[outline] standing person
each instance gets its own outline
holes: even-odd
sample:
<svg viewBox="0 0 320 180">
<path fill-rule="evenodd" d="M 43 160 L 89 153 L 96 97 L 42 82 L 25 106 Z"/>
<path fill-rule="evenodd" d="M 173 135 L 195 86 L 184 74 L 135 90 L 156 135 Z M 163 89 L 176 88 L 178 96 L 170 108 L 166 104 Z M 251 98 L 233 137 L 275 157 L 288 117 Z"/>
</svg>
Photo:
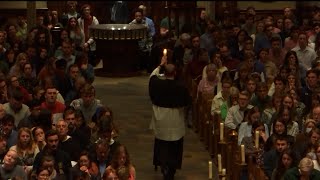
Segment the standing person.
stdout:
<svg viewBox="0 0 320 180">
<path fill-rule="evenodd" d="M 176 73 L 176 67 L 172 64 L 167 64 L 167 56 L 163 56 L 160 65 L 154 70 L 150 76 L 149 87 L 149 92 L 153 107 L 153 117 L 150 126 L 150 128 L 154 130 L 155 138 L 153 164 L 156 166 L 160 166 L 165 180 L 172 180 L 177 169 L 181 169 L 183 149 L 183 143 L 185 132 L 185 128 L 184 107 L 188 106 L 191 101 L 187 88 L 179 81 L 175 79 Z M 165 69 L 164 78 L 159 77 L 159 72 L 162 65 Z"/>
<path fill-rule="evenodd" d="M 144 5 L 139 5 L 139 7 L 138 8 L 143 10 L 143 18 L 146 22 L 150 31 L 152 38 L 154 37 L 156 33 L 155 30 L 155 26 L 153 20 L 148 17 L 147 16 L 147 7 Z"/>
<path fill-rule="evenodd" d="M 146 37 L 142 39 L 138 42 L 139 50 L 139 52 L 138 50 L 140 64 L 138 65 L 138 69 L 143 71 L 144 70 L 146 69 L 149 73 L 152 71 L 150 61 L 151 49 L 153 45 L 153 41 L 152 36 L 151 29 L 150 29 L 146 20 L 144 17 L 143 10 L 138 8 L 133 11 L 135 19 L 130 22 L 129 24 L 133 24 L 142 25 L 146 27 L 147 27 L 147 33 Z"/>
<path fill-rule="evenodd" d="M 129 11 L 128 6 L 128 2 L 124 1 L 114 1 L 114 2 L 111 8 L 110 7 L 111 23 L 118 24 L 124 24 L 128 23 Z"/>
<path fill-rule="evenodd" d="M 78 19 L 79 17 L 80 19 L 80 13 L 77 12 L 77 1 L 67 1 L 66 4 L 67 8 L 66 6 L 66 12 L 64 12 L 61 19 L 62 19 L 62 23 L 64 27 L 66 27 L 68 23 L 68 20 L 73 17 L 74 18 Z"/>
<path fill-rule="evenodd" d="M 89 62 L 94 66 L 97 64 L 95 61 L 96 44 L 93 38 L 94 37 L 90 37 L 89 30 L 89 26 L 92 25 L 98 25 L 99 23 L 98 19 L 95 16 L 91 15 L 91 6 L 87 4 L 84 4 L 81 8 L 81 16 L 78 20 L 79 26 L 80 24 L 81 32 L 85 34 L 84 35 L 83 47 L 82 48 L 87 51 L 88 51 Z"/>
</svg>

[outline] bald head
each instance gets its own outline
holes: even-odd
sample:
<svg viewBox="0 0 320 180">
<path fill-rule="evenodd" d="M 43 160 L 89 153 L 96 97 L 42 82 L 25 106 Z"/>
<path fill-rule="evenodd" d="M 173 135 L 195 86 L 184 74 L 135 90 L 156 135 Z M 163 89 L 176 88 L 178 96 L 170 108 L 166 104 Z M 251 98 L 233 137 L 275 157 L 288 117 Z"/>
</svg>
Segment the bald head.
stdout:
<svg viewBox="0 0 320 180">
<path fill-rule="evenodd" d="M 146 15 L 146 6 L 142 5 L 138 5 L 140 6 L 138 8 L 143 10 L 143 14 Z"/>
<path fill-rule="evenodd" d="M 174 78 L 176 74 L 176 69 L 174 64 L 169 64 L 165 65 L 165 76 L 168 78 Z"/>
</svg>

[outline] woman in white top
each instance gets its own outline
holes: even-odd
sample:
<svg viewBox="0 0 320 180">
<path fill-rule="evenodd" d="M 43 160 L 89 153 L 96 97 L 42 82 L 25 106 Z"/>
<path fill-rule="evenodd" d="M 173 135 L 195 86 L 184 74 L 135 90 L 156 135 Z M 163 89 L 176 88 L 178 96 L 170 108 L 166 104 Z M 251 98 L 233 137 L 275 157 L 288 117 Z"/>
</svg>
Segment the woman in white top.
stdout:
<svg viewBox="0 0 320 180">
<path fill-rule="evenodd" d="M 241 145 L 242 139 L 245 137 L 251 137 L 252 135 L 252 124 L 257 121 L 260 121 L 260 112 L 258 107 L 254 107 L 250 109 L 245 117 L 244 122 L 242 122 L 239 128 L 238 133 L 238 144 Z M 266 124 L 264 124 L 265 128 L 266 135 L 267 139 L 269 137 L 268 128 Z"/>
</svg>

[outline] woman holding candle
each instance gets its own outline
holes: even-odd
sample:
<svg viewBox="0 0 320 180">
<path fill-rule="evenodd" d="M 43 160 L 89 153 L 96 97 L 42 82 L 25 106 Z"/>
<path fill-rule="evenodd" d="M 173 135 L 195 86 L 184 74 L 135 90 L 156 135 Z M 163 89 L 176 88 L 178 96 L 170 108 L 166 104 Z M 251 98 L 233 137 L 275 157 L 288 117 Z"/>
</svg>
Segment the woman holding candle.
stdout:
<svg viewBox="0 0 320 180">
<path fill-rule="evenodd" d="M 264 145 L 267 140 L 267 137 L 265 131 L 265 124 L 259 121 L 257 121 L 253 123 L 252 126 L 251 136 L 247 136 L 242 139 L 241 144 L 243 144 L 245 147 L 245 152 L 246 156 L 253 156 L 259 166 L 263 166 L 263 161 Z M 259 146 L 257 149 L 255 146 L 255 132 L 258 131 L 260 136 L 259 139 Z"/>
<path fill-rule="evenodd" d="M 258 107 L 254 107 L 250 109 L 245 117 L 244 121 L 242 122 L 238 131 L 238 144 L 240 145 L 242 141 L 243 138 L 247 136 L 248 137 L 250 137 L 251 136 L 252 124 L 257 121 L 260 121 L 260 112 Z M 266 132 L 266 136 L 267 138 L 269 137 L 268 128 L 266 124 L 264 124 Z"/>
</svg>

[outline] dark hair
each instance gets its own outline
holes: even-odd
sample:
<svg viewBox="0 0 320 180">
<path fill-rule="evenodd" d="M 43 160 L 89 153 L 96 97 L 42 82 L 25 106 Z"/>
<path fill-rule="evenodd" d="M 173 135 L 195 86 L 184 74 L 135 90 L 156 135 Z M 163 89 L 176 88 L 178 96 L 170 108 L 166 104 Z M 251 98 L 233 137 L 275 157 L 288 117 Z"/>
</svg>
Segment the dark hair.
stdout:
<svg viewBox="0 0 320 180">
<path fill-rule="evenodd" d="M 289 145 L 288 135 L 286 134 L 282 135 L 276 135 L 276 139 L 275 142 L 279 140 L 282 141 L 286 141 Z"/>
<path fill-rule="evenodd" d="M 255 121 L 252 125 L 252 134 L 254 134 L 254 133 L 258 127 L 263 126 L 265 129 L 264 123 L 260 121 Z"/>
<path fill-rule="evenodd" d="M 289 51 L 286 53 L 283 66 L 289 67 L 289 57 L 292 55 L 294 55 L 296 60 L 295 65 L 296 63 L 296 67 L 299 67 L 299 63 L 298 60 L 299 62 L 297 55 L 297 53 L 296 52 L 291 50 L 292 51 Z"/>
<path fill-rule="evenodd" d="M 143 12 L 143 10 L 139 8 L 135 8 L 135 10 L 134 8 L 132 12 L 134 16 L 136 12 L 140 12 L 143 16 L 144 15 Z"/>
<path fill-rule="evenodd" d="M 58 132 L 56 130 L 52 129 L 51 129 L 47 131 L 45 135 L 45 139 L 47 140 L 49 136 L 50 137 L 56 135 L 58 136 Z"/>
<path fill-rule="evenodd" d="M 286 79 L 283 78 L 279 75 L 278 75 L 274 78 L 274 82 L 279 81 L 281 81 L 285 86 L 287 82 Z"/>
<path fill-rule="evenodd" d="M 249 123 L 247 124 L 252 123 L 251 120 L 251 116 L 256 113 L 259 112 L 260 114 L 259 108 L 256 106 L 252 107 L 253 108 L 246 110 L 248 111 L 244 111 L 246 112 L 245 119 L 245 120 Z M 253 125 L 255 122 L 257 121 L 253 122 Z M 252 128 L 253 130 L 253 126 L 252 124 Z"/>
<path fill-rule="evenodd" d="M 39 123 L 38 121 L 40 127 L 43 128 L 44 132 L 47 132 L 45 131 L 50 130 L 52 125 L 51 120 L 52 114 L 50 110 L 46 109 L 41 109 L 38 117 L 39 121 Z"/>
<path fill-rule="evenodd" d="M 17 88 L 13 88 L 9 93 L 9 97 L 14 99 L 18 101 L 22 101 L 24 97 L 21 91 L 20 92 Z"/>
<path fill-rule="evenodd" d="M 283 118 L 279 117 L 275 119 L 272 124 L 273 134 L 278 135 L 286 135 L 287 133 L 287 128 L 286 123 L 281 119 Z M 284 134 L 279 134 L 275 131 L 275 127 L 277 122 L 279 122 L 283 124 L 285 128 L 284 132 L 282 133 Z"/>
<path fill-rule="evenodd" d="M 289 169 L 296 166 L 297 164 L 297 157 L 295 151 L 291 150 L 293 149 L 287 148 L 289 149 L 284 150 L 281 154 L 278 160 L 278 165 L 276 169 L 276 172 L 275 179 L 281 179 L 286 171 L 287 170 L 283 164 L 282 161 L 282 159 L 285 154 L 292 158 L 292 162 L 289 168 L 287 169 Z"/>
<path fill-rule="evenodd" d="M 281 44 L 281 38 L 277 36 L 275 36 L 271 38 L 270 41 L 271 43 L 275 41 L 279 41 Z"/>
<path fill-rule="evenodd" d="M 10 114 L 5 114 L 3 118 L 2 119 L 2 124 L 5 124 L 10 123 L 14 124 L 15 120 L 14 116 Z"/>
</svg>

